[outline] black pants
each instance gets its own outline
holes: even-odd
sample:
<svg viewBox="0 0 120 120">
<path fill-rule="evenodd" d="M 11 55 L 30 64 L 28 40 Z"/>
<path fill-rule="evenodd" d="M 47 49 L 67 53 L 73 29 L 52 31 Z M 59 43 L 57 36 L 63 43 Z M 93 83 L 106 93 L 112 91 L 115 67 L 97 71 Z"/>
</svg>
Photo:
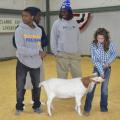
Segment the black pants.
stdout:
<svg viewBox="0 0 120 120">
<path fill-rule="evenodd" d="M 33 85 L 32 96 L 34 102 L 33 107 L 33 109 L 39 108 L 41 104 L 40 101 L 40 90 L 39 86 L 40 80 L 40 68 L 35 68 L 37 69 L 30 68 L 24 65 L 18 60 L 17 62 L 16 71 L 16 87 L 17 89 L 16 94 L 17 98 L 15 99 L 17 99 L 16 108 L 18 110 L 23 110 L 24 103 L 23 105 L 25 91 L 24 87 L 25 87 L 27 72 L 31 73 L 30 74 L 32 85 Z"/>
</svg>

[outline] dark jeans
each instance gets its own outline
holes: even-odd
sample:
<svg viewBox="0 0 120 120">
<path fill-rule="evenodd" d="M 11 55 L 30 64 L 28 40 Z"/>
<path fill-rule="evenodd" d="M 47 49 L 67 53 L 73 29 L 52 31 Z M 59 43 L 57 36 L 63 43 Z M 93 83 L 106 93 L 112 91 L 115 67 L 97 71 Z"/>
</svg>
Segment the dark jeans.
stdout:
<svg viewBox="0 0 120 120">
<path fill-rule="evenodd" d="M 16 108 L 18 110 L 23 110 L 24 103 L 23 105 L 25 91 L 24 87 L 25 87 L 27 72 L 31 73 L 30 74 L 32 85 L 33 85 L 32 96 L 34 102 L 33 107 L 33 109 L 39 108 L 41 104 L 40 101 L 40 90 L 39 86 L 40 80 L 40 68 L 35 68 L 37 69 L 30 68 L 24 65 L 18 60 L 17 62 L 16 71 L 16 86 L 17 90 L 16 93 L 17 99 L 16 97 L 17 101 Z"/>
<path fill-rule="evenodd" d="M 106 111 L 109 109 L 107 108 L 108 102 L 108 87 L 109 79 L 111 71 L 111 67 L 108 68 L 104 70 L 105 80 L 102 84 L 101 87 L 101 96 L 100 105 L 101 111 Z M 84 111 L 89 112 L 90 112 L 92 105 L 91 106 L 92 102 L 93 99 L 96 86 L 97 85 L 95 85 L 92 91 L 87 93 L 85 104 L 84 109 Z M 97 72 L 100 77 L 100 75 L 98 71 L 97 68 L 94 68 L 94 72 Z"/>
</svg>

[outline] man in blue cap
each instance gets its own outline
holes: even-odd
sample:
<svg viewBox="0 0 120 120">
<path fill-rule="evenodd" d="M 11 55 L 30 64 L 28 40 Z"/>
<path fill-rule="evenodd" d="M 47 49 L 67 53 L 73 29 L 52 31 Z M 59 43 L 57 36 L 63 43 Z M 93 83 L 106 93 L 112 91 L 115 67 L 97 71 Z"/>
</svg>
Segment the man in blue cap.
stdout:
<svg viewBox="0 0 120 120">
<path fill-rule="evenodd" d="M 78 24 L 73 18 L 73 14 L 72 9 L 70 5 L 70 0 L 64 0 L 64 1 L 61 7 L 59 17 L 61 19 L 59 19 L 55 21 L 52 27 L 51 34 L 51 41 L 50 41 L 52 53 L 56 56 L 57 66 L 57 76 L 60 78 L 67 78 L 69 70 L 70 70 L 73 78 L 82 76 L 81 75 L 80 64 L 80 32 Z"/>
</svg>

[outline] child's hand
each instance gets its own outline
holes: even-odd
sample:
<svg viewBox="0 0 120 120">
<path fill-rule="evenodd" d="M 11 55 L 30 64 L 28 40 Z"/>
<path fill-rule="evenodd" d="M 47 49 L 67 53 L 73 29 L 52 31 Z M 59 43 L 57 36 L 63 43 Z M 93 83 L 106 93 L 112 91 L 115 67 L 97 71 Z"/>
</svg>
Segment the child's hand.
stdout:
<svg viewBox="0 0 120 120">
<path fill-rule="evenodd" d="M 104 74 L 100 76 L 103 78 L 104 79 L 105 78 Z"/>
<path fill-rule="evenodd" d="M 104 64 L 103 67 L 105 69 L 109 67 L 109 64 Z"/>
<path fill-rule="evenodd" d="M 39 53 L 42 59 L 47 55 L 46 52 L 42 51 L 39 52 Z"/>
</svg>

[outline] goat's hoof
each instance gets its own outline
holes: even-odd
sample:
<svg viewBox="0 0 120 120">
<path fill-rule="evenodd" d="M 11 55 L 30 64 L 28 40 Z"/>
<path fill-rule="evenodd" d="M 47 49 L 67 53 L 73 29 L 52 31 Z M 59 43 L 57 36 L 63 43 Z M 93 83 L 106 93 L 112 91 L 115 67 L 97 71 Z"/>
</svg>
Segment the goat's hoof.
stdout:
<svg viewBox="0 0 120 120">
<path fill-rule="evenodd" d="M 81 113 L 77 113 L 80 115 L 78 116 L 83 116 L 83 114 Z"/>
<path fill-rule="evenodd" d="M 47 114 L 51 117 L 53 115 L 50 113 Z"/>
</svg>

